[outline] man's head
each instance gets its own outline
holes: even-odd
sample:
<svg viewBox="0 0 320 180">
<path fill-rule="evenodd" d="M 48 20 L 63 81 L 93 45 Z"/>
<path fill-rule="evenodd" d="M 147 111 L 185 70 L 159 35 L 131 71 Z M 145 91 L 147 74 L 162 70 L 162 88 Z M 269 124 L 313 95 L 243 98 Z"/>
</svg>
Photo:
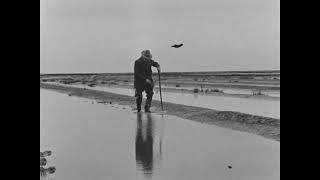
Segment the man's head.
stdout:
<svg viewBox="0 0 320 180">
<path fill-rule="evenodd" d="M 152 55 L 150 51 L 151 50 L 145 50 L 141 52 L 141 54 L 144 58 L 151 59 L 152 59 Z"/>
</svg>

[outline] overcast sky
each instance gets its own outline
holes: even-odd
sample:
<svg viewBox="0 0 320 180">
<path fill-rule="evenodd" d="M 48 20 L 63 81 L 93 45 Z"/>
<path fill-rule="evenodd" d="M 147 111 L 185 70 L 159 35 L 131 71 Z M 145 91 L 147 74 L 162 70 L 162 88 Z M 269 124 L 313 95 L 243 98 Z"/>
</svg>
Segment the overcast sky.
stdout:
<svg viewBox="0 0 320 180">
<path fill-rule="evenodd" d="M 249 70 L 280 69 L 280 0 L 41 0 L 40 19 L 40 73 L 113 72 L 132 72 L 134 60 L 140 56 L 140 52 L 145 49 L 150 49 L 155 60 L 159 62 L 163 71 L 210 71 L 233 70 Z M 176 43 L 183 43 L 184 47 L 177 49 L 169 47 Z"/>
</svg>

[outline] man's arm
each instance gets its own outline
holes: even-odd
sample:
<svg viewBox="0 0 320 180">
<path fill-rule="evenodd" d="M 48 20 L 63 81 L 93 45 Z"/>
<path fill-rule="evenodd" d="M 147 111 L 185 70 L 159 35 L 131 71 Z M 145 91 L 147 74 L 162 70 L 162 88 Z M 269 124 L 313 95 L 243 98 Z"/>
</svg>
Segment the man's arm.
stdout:
<svg viewBox="0 0 320 180">
<path fill-rule="evenodd" d="M 137 63 L 138 62 L 135 62 L 134 67 L 134 72 L 135 76 L 139 77 L 141 79 L 146 80 L 146 76 L 145 78 L 140 72 L 139 67 Z"/>
<path fill-rule="evenodd" d="M 155 61 L 150 59 L 151 63 L 152 66 L 156 67 L 160 67 L 160 65 Z"/>
<path fill-rule="evenodd" d="M 160 71 L 160 67 L 159 63 L 155 62 L 157 61 L 151 60 L 151 65 L 158 68 L 156 69 L 159 71 Z"/>
</svg>

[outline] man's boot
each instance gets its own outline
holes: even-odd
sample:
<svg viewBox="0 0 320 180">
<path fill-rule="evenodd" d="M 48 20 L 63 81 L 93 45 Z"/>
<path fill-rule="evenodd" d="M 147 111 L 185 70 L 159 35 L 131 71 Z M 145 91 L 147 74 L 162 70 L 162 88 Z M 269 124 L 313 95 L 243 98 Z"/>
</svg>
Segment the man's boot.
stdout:
<svg viewBox="0 0 320 180">
<path fill-rule="evenodd" d="M 137 112 L 140 112 L 141 110 L 141 101 L 137 100 L 136 102 L 137 108 Z"/>
<path fill-rule="evenodd" d="M 146 92 L 147 96 L 145 107 L 145 112 L 150 112 L 151 103 L 154 92 L 153 94 L 153 84 L 154 86 L 153 80 L 151 86 L 149 86 L 146 88 Z"/>
<path fill-rule="evenodd" d="M 137 93 L 136 96 L 136 102 L 137 108 L 137 112 L 140 112 L 141 111 L 142 97 L 142 93 Z"/>
<path fill-rule="evenodd" d="M 137 112 L 141 112 L 141 104 L 137 104 Z"/>
<path fill-rule="evenodd" d="M 147 96 L 145 107 L 145 112 L 152 112 L 150 110 L 152 99 L 152 97 L 153 93 L 152 93 L 148 95 Z"/>
<path fill-rule="evenodd" d="M 151 99 L 147 99 L 146 101 L 145 108 L 145 112 L 151 112 L 150 109 L 151 103 Z"/>
</svg>

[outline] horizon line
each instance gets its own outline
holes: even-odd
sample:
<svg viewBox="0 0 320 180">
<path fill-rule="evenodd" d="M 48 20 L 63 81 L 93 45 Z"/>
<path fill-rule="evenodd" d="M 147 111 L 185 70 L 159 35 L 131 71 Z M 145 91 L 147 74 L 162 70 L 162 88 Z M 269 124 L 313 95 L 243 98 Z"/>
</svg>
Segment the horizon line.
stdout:
<svg viewBox="0 0 320 180">
<path fill-rule="evenodd" d="M 223 71 L 170 71 L 160 72 L 163 73 L 229 73 L 246 73 L 244 72 L 251 73 L 268 72 L 280 72 L 280 69 L 276 70 L 241 70 Z M 77 75 L 94 74 L 132 74 L 135 72 L 108 72 L 80 72 L 82 73 L 76 72 L 69 73 L 63 72 L 59 73 L 40 73 L 40 75 Z M 157 72 L 152 72 L 155 73 Z"/>
</svg>

